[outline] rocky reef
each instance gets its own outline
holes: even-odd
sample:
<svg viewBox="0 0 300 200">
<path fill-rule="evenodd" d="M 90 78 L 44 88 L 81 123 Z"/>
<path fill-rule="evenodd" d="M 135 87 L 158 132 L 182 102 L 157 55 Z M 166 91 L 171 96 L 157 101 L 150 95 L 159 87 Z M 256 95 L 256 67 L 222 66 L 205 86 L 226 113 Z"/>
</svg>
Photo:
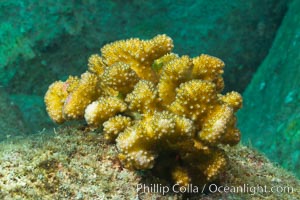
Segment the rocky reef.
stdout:
<svg viewBox="0 0 300 200">
<path fill-rule="evenodd" d="M 173 43 L 172 39 L 165 35 L 159 35 L 150 40 L 142 40 L 135 38 L 118 41 L 105 45 L 101 50 L 101 55 L 92 55 L 89 59 L 88 70 L 79 77 L 70 76 L 66 81 L 57 81 L 51 84 L 45 96 L 45 102 L 49 115 L 55 122 L 60 123 L 65 121 L 84 118 L 89 127 L 93 129 L 103 128 L 105 137 L 111 142 L 115 141 L 119 151 L 119 158 L 126 168 L 143 170 L 153 169 L 159 174 L 170 178 L 176 183 L 185 186 L 193 182 L 200 185 L 214 180 L 227 166 L 226 161 L 227 157 L 219 145 L 236 145 L 240 139 L 240 131 L 235 127 L 236 123 L 235 113 L 242 105 L 242 96 L 236 92 L 229 92 L 224 95 L 220 94 L 224 87 L 224 82 L 222 78 L 224 63 L 218 58 L 203 54 L 197 57 L 182 56 L 172 53 Z"/>
<path fill-rule="evenodd" d="M 300 15 L 298 11 L 300 8 L 300 1 L 292 1 L 281 26 L 278 31 L 272 47 L 267 56 L 256 73 L 243 95 L 245 101 L 245 105 L 243 109 L 239 114 L 240 123 L 239 126 L 243 134 L 245 142 L 251 141 L 252 145 L 262 151 L 272 160 L 280 164 L 286 168 L 292 171 L 300 178 L 300 88 L 300 78 L 299 80 L 300 69 L 299 65 L 300 61 L 300 56 L 299 52 L 300 44 Z"/>
</svg>

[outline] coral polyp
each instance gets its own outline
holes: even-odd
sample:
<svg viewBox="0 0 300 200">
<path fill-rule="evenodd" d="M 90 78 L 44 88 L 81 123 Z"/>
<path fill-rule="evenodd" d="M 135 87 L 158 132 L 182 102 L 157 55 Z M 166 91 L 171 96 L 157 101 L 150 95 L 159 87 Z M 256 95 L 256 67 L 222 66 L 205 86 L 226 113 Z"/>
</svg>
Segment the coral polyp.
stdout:
<svg viewBox="0 0 300 200">
<path fill-rule="evenodd" d="M 226 169 L 227 158 L 219 145 L 236 145 L 240 139 L 240 132 L 236 127 L 236 121 L 235 112 L 242 107 L 242 96 L 236 92 L 221 94 L 224 87 L 224 82 L 222 77 L 224 62 L 218 58 L 203 54 L 193 59 L 186 55 L 180 56 L 172 52 L 173 42 L 171 38 L 165 35 L 159 35 L 150 40 L 133 39 L 118 41 L 104 46 L 101 50 L 101 55 L 94 54 L 89 58 L 88 69 L 81 77 L 71 77 L 65 81 L 57 81 L 50 86 L 45 96 L 45 101 L 48 113 L 52 120 L 58 123 L 74 119 L 84 119 L 92 129 L 102 128 L 106 139 L 111 142 L 115 142 L 119 152 L 119 158 L 126 168 L 140 170 L 152 169 L 158 173 L 166 175 L 176 183 L 186 185 L 191 183 L 202 184 L 215 180 L 222 171 Z"/>
</svg>

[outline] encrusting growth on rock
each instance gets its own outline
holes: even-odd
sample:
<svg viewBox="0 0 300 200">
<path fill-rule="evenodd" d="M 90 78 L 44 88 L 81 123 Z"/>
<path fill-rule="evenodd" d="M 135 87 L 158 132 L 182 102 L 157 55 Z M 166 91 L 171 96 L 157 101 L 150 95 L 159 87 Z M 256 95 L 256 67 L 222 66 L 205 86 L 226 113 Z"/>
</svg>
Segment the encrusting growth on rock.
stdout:
<svg viewBox="0 0 300 200">
<path fill-rule="evenodd" d="M 190 183 L 203 184 L 215 180 L 220 173 L 226 169 L 226 156 L 219 146 L 223 144 L 236 145 L 240 139 L 240 133 L 236 126 L 235 112 L 242 107 L 242 96 L 236 92 L 230 92 L 224 95 L 220 93 L 224 87 L 224 82 L 222 77 L 224 64 L 220 59 L 204 54 L 194 58 L 185 55 L 181 57 L 171 52 L 173 47 L 173 42 L 171 38 L 165 35 L 159 35 L 150 40 L 131 39 L 118 41 L 104 46 L 101 50 L 101 55 L 92 55 L 88 62 L 88 71 L 79 77 L 71 77 L 64 82 L 60 81 L 54 82 L 49 88 L 45 96 L 45 101 L 48 113 L 52 120 L 58 123 L 74 119 L 84 119 L 91 128 L 102 128 L 106 139 L 111 142 L 115 142 L 119 151 L 119 158 L 125 167 L 131 169 L 153 169 L 154 173 L 167 175 L 176 183 L 185 186 Z"/>
</svg>

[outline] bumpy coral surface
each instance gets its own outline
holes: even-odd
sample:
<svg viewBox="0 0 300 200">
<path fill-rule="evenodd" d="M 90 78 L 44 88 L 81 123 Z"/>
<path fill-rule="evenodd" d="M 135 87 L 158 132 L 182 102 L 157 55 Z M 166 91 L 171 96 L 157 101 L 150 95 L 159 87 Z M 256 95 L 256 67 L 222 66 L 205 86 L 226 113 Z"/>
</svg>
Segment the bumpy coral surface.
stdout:
<svg viewBox="0 0 300 200">
<path fill-rule="evenodd" d="M 236 145 L 240 139 L 240 133 L 236 126 L 235 112 L 242 107 L 242 96 L 236 92 L 230 92 L 225 95 L 221 94 L 224 84 L 222 76 L 224 64 L 220 59 L 204 54 L 194 58 L 185 55 L 180 56 L 171 52 L 173 47 L 173 42 L 171 38 L 165 35 L 159 35 L 150 40 L 133 39 L 118 41 L 104 46 L 101 50 L 101 55 L 93 55 L 89 58 L 88 69 L 81 77 L 71 77 L 64 82 L 59 81 L 52 84 L 45 96 L 46 107 L 50 117 L 57 123 L 61 123 L 67 120 L 84 118 L 89 126 L 93 128 L 102 128 L 107 140 L 116 143 L 119 153 L 119 158 L 125 167 L 131 169 L 152 169 L 155 173 L 171 179 L 182 186 L 192 183 L 201 184 L 212 181 L 226 168 L 227 157 L 220 147 L 221 144 Z"/>
</svg>

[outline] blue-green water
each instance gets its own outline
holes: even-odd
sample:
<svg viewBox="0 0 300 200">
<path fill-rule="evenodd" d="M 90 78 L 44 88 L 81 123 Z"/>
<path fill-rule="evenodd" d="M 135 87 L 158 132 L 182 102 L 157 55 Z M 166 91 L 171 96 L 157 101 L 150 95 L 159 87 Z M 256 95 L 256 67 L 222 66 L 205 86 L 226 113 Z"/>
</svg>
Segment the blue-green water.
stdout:
<svg viewBox="0 0 300 200">
<path fill-rule="evenodd" d="M 35 134 L 58 127 L 51 121 L 46 112 L 43 98 L 48 86 L 56 80 L 64 80 L 70 75 L 79 75 L 87 69 L 87 60 L 90 55 L 98 52 L 103 45 L 117 40 L 135 37 L 143 39 L 149 39 L 158 34 L 167 34 L 173 39 L 176 53 L 183 55 L 197 56 L 203 53 L 212 55 L 222 59 L 226 63 L 224 76 L 225 84 L 225 91 L 237 91 L 243 94 L 244 108 L 238 112 L 238 126 L 241 131 L 243 144 L 250 145 L 258 149 L 274 162 L 300 177 L 300 72 L 300 16 L 299 12 L 300 4 L 299 0 L 283 1 L 272 0 L 262 1 L 224 1 L 191 0 L 185 1 L 144 1 L 132 0 L 128 1 L 112 0 L 107 1 L 87 0 L 70 1 L 50 0 L 43 1 L 29 0 L 14 1 L 10 0 L 2 0 L 0 4 L 0 140 L 6 140 L 13 137 Z"/>
</svg>

